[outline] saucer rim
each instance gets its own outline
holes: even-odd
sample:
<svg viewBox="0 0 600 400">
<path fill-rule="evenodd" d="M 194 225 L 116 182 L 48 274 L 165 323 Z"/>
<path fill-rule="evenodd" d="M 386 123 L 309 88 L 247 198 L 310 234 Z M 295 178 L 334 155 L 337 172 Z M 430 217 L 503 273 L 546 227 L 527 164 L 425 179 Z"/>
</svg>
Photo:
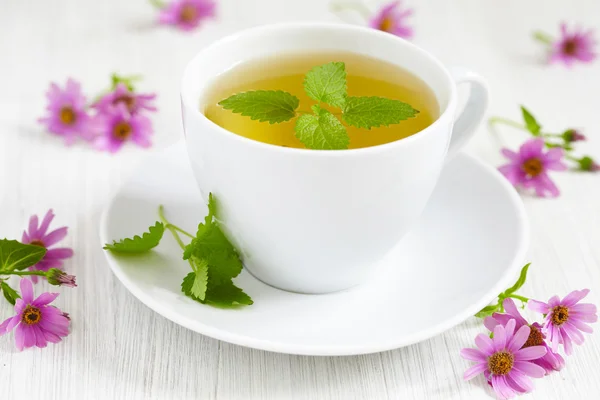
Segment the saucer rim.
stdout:
<svg viewBox="0 0 600 400">
<path fill-rule="evenodd" d="M 111 270 L 127 290 L 146 306 L 163 317 L 183 327 L 218 340 L 246 347 L 279 353 L 314 356 L 345 356 L 369 354 L 392 350 L 421 342 L 436 336 L 462 323 L 491 302 L 498 294 L 511 285 L 521 266 L 529 246 L 530 228 L 524 204 L 514 187 L 493 167 L 473 156 L 460 151 L 450 162 L 453 162 L 460 157 L 464 157 L 481 168 L 488 174 L 490 179 L 495 179 L 507 191 L 509 201 L 516 211 L 520 227 L 521 240 L 513 258 L 501 279 L 476 302 L 462 311 L 424 330 L 403 336 L 397 340 L 373 343 L 366 342 L 360 345 L 306 345 L 260 339 L 250 336 L 230 332 L 172 312 L 135 284 L 120 267 L 115 257 L 108 251 L 103 251 Z M 102 212 L 100 220 L 100 243 L 102 247 L 111 241 L 108 237 L 108 218 L 120 193 L 135 177 L 143 164 L 153 158 L 179 147 L 185 147 L 184 141 L 182 140 L 149 155 L 140 162 L 135 170 L 112 194 L 111 199 Z M 311 296 L 306 294 L 292 293 L 299 296 Z"/>
</svg>

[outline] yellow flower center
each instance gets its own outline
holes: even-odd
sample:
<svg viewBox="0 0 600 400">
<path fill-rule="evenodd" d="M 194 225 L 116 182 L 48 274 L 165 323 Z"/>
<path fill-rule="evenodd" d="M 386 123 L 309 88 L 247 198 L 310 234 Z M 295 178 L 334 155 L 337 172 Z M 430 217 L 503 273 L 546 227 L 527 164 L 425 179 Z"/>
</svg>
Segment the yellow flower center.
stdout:
<svg viewBox="0 0 600 400">
<path fill-rule="evenodd" d="M 189 4 L 185 4 L 181 9 L 180 14 L 180 21 L 188 23 L 193 22 L 197 15 L 197 12 L 195 7 Z"/>
<path fill-rule="evenodd" d="M 67 125 L 69 125 L 73 124 L 76 120 L 76 115 L 72 108 L 67 106 L 60 109 L 60 118 L 61 122 Z"/>
<path fill-rule="evenodd" d="M 392 30 L 394 25 L 393 20 L 389 17 L 385 17 L 381 22 L 379 26 L 379 30 L 387 32 L 389 32 Z"/>
<path fill-rule="evenodd" d="M 523 163 L 522 168 L 525 172 L 525 173 L 531 177 L 535 177 L 539 175 L 539 174 L 543 172 L 543 165 L 540 159 L 536 158 L 532 158 L 527 160 Z"/>
<path fill-rule="evenodd" d="M 523 348 L 527 348 L 527 347 L 543 345 L 544 341 L 544 339 L 542 333 L 534 326 L 530 326 L 530 332 L 529 336 L 527 340 L 523 346 Z"/>
<path fill-rule="evenodd" d="M 113 131 L 113 135 L 115 138 L 119 140 L 124 141 L 131 135 L 132 131 L 131 127 L 129 123 L 122 121 L 124 122 L 120 122 L 114 127 Z"/>
<path fill-rule="evenodd" d="M 559 326 L 563 324 L 568 320 L 569 316 L 569 311 L 567 307 L 563 306 L 557 306 L 553 308 L 551 318 L 552 323 L 556 326 Z"/>
<path fill-rule="evenodd" d="M 488 367 L 491 372 L 495 375 L 504 375 L 508 373 L 512 370 L 514 362 L 514 358 L 512 354 L 502 351 L 503 352 L 498 352 L 489 357 L 488 362 Z"/>
<path fill-rule="evenodd" d="M 39 309 L 35 307 L 28 305 L 24 311 L 22 317 L 22 322 L 28 325 L 32 325 L 36 324 L 40 321 L 41 317 L 41 313 Z"/>
</svg>

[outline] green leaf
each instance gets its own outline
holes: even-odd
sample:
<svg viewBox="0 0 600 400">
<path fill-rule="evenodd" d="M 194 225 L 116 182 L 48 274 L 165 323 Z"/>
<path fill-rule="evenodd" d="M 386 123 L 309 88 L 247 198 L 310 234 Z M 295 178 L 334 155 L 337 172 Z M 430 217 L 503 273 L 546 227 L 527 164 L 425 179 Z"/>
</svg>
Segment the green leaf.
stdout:
<svg viewBox="0 0 600 400">
<path fill-rule="evenodd" d="M 504 294 L 506 297 L 520 289 L 522 287 L 526 280 L 528 269 L 531 263 L 527 263 L 522 269 L 519 277 L 515 284 L 506 290 L 505 290 Z"/>
<path fill-rule="evenodd" d="M 19 294 L 6 283 L 4 281 L 0 282 L 0 291 L 1 289 L 5 298 L 10 304 L 15 305 L 16 301 L 16 299 L 21 298 Z"/>
<path fill-rule="evenodd" d="M 420 112 L 411 106 L 398 100 L 389 99 L 381 97 L 347 97 L 346 104 L 343 110 L 343 120 L 350 125 L 354 127 L 371 129 L 372 127 L 387 126 L 391 124 L 396 124 L 403 120 L 414 117 Z"/>
<path fill-rule="evenodd" d="M 304 114 L 298 119 L 295 126 L 296 136 L 307 148 L 318 150 L 330 150 L 347 149 L 349 144 L 349 138 L 346 129 L 336 117 L 327 110 L 315 107 L 317 115 Z"/>
<path fill-rule="evenodd" d="M 252 305 L 253 303 L 252 299 L 241 289 L 236 286 L 230 281 L 217 285 L 210 285 L 206 294 L 206 301 L 215 305 L 223 307 L 229 307 L 237 305 Z"/>
<path fill-rule="evenodd" d="M 533 115 L 523 106 L 521 106 L 522 115 L 526 126 L 526 129 L 531 132 L 534 136 L 539 136 L 541 129 L 541 127 Z"/>
<path fill-rule="evenodd" d="M 347 93 L 347 89 L 345 65 L 343 62 L 333 62 L 312 68 L 305 76 L 304 85 L 305 91 L 310 98 L 340 108 L 344 106 Z"/>
<path fill-rule="evenodd" d="M 23 244 L 15 240 L 2 239 L 0 242 L 0 271 L 22 270 L 26 268 L 34 265 L 41 261 L 46 253 L 46 248 L 37 245 Z"/>
<path fill-rule="evenodd" d="M 205 301 L 208 282 L 208 263 L 204 260 L 199 260 L 194 257 L 191 259 L 196 271 L 189 273 L 184 279 L 182 283 L 182 291 L 189 297 L 201 302 Z"/>
<path fill-rule="evenodd" d="M 158 245 L 163 236 L 165 227 L 161 222 L 156 222 L 154 226 L 149 227 L 148 232 L 143 233 L 141 237 L 137 235 L 132 238 L 121 239 L 119 242 L 115 241 L 111 244 L 106 244 L 103 249 L 118 253 L 142 253 L 150 250 Z"/>
<path fill-rule="evenodd" d="M 476 312 L 475 317 L 482 318 L 484 318 L 491 315 L 498 310 L 498 306 L 497 304 L 495 305 L 490 305 L 485 307 L 477 313 Z"/>
<path fill-rule="evenodd" d="M 218 103 L 222 107 L 235 113 L 241 114 L 243 116 L 248 116 L 253 120 L 257 120 L 261 122 L 267 121 L 271 124 L 284 122 L 289 120 L 296 116 L 295 110 L 299 107 L 299 99 L 291 94 L 283 91 L 270 91 L 260 90 L 258 91 L 252 91 L 236 94 Z"/>
</svg>

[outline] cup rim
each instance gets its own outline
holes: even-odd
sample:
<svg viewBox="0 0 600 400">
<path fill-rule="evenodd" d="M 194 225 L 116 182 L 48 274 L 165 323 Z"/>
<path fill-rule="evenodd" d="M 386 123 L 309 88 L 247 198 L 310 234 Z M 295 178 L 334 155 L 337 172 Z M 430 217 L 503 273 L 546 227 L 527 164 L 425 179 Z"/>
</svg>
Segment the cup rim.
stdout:
<svg viewBox="0 0 600 400">
<path fill-rule="evenodd" d="M 311 157 L 339 157 L 357 155 L 364 155 L 386 151 L 405 146 L 425 136 L 430 135 L 447 119 L 448 115 L 456 102 L 456 86 L 450 73 L 443 63 L 430 53 L 410 42 L 397 36 L 371 28 L 340 23 L 312 22 L 296 22 L 292 23 L 279 23 L 262 25 L 237 31 L 217 40 L 199 51 L 185 66 L 180 83 L 180 93 L 182 105 L 186 109 L 191 109 L 194 114 L 221 134 L 228 135 L 232 140 L 236 140 L 261 150 L 291 154 L 304 155 Z M 450 95 L 445 108 L 434 122 L 425 128 L 405 138 L 386 143 L 373 146 L 352 149 L 334 150 L 317 150 L 287 147 L 280 146 L 251 139 L 227 130 L 207 118 L 193 102 L 192 96 L 186 95 L 188 87 L 185 83 L 192 72 L 193 66 L 209 51 L 249 35 L 272 33 L 282 30 L 297 29 L 332 29 L 344 31 L 357 32 L 384 40 L 391 41 L 397 41 L 419 53 L 438 69 L 444 75 Z"/>
</svg>

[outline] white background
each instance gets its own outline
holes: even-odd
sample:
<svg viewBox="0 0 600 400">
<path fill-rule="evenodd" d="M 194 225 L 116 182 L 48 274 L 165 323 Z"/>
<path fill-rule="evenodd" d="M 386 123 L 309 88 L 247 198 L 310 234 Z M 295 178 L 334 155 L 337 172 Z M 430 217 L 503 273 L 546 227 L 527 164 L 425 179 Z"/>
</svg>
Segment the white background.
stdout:
<svg viewBox="0 0 600 400">
<path fill-rule="evenodd" d="M 154 116 L 155 135 L 154 152 L 178 140 L 182 135 L 178 94 L 179 78 L 186 63 L 200 48 L 232 31 L 265 23 L 301 20 L 340 21 L 340 17 L 328 12 L 326 0 L 220 0 L 219 19 L 190 34 L 152 25 L 157 12 L 144 0 L 0 0 L 0 237 L 19 237 L 30 215 L 54 208 L 57 223 L 71 227 L 64 244 L 75 248 L 75 257 L 65 267 L 77 275 L 79 288 L 62 290 L 56 304 L 72 316 L 72 333 L 62 344 L 17 353 L 11 337 L 0 337 L 0 391 L 5 399 L 126 399 L 171 398 L 184 399 L 458 399 L 485 398 L 491 393 L 481 378 L 465 384 L 460 377 L 469 364 L 458 356 L 459 348 L 472 345 L 473 337 L 484 328 L 474 318 L 438 337 L 410 347 L 384 353 L 358 357 L 320 358 L 281 355 L 248 349 L 210 339 L 180 327 L 153 313 L 125 290 L 108 269 L 98 239 L 99 214 L 117 187 L 149 152 L 131 146 L 115 156 L 98 153 L 82 144 L 68 148 L 56 137 L 47 134 L 35 120 L 44 113 L 45 92 L 51 80 L 63 84 L 69 75 L 81 81 L 90 98 L 107 86 L 110 72 L 145 75 L 142 90 L 157 92 L 160 112 Z M 490 114 L 519 118 L 518 104 L 526 104 L 549 130 L 560 131 L 569 127 L 582 128 L 590 140 L 577 148 L 600 159 L 600 62 L 568 68 L 543 65 L 543 50 L 529 38 L 535 28 L 555 34 L 562 19 L 595 28 L 600 39 L 600 2 L 596 0 L 503 0 L 409 0 L 417 11 L 410 22 L 416 31 L 414 42 L 437 55 L 444 63 L 470 66 L 488 79 L 492 93 Z M 532 227 L 532 240 L 528 260 L 533 262 L 530 279 L 522 294 L 542 299 L 586 287 L 593 289 L 589 301 L 600 303 L 600 175 L 570 172 L 553 174 L 563 194 L 557 199 L 540 199 L 523 196 Z M 597 332 L 567 360 L 567 369 L 537 382 L 537 390 L 528 399 L 600 399 L 600 341 Z M 496 166 L 503 162 L 498 150 L 502 146 L 516 147 L 526 136 L 507 127 L 494 134 L 484 125 L 465 150 Z M 13 312 L 7 303 L 0 303 L 0 318 L 7 318 Z M 419 307 L 418 300 L 397 306 L 400 314 L 405 307 Z M 360 22 L 352 13 L 343 15 L 346 21 Z"/>
</svg>

